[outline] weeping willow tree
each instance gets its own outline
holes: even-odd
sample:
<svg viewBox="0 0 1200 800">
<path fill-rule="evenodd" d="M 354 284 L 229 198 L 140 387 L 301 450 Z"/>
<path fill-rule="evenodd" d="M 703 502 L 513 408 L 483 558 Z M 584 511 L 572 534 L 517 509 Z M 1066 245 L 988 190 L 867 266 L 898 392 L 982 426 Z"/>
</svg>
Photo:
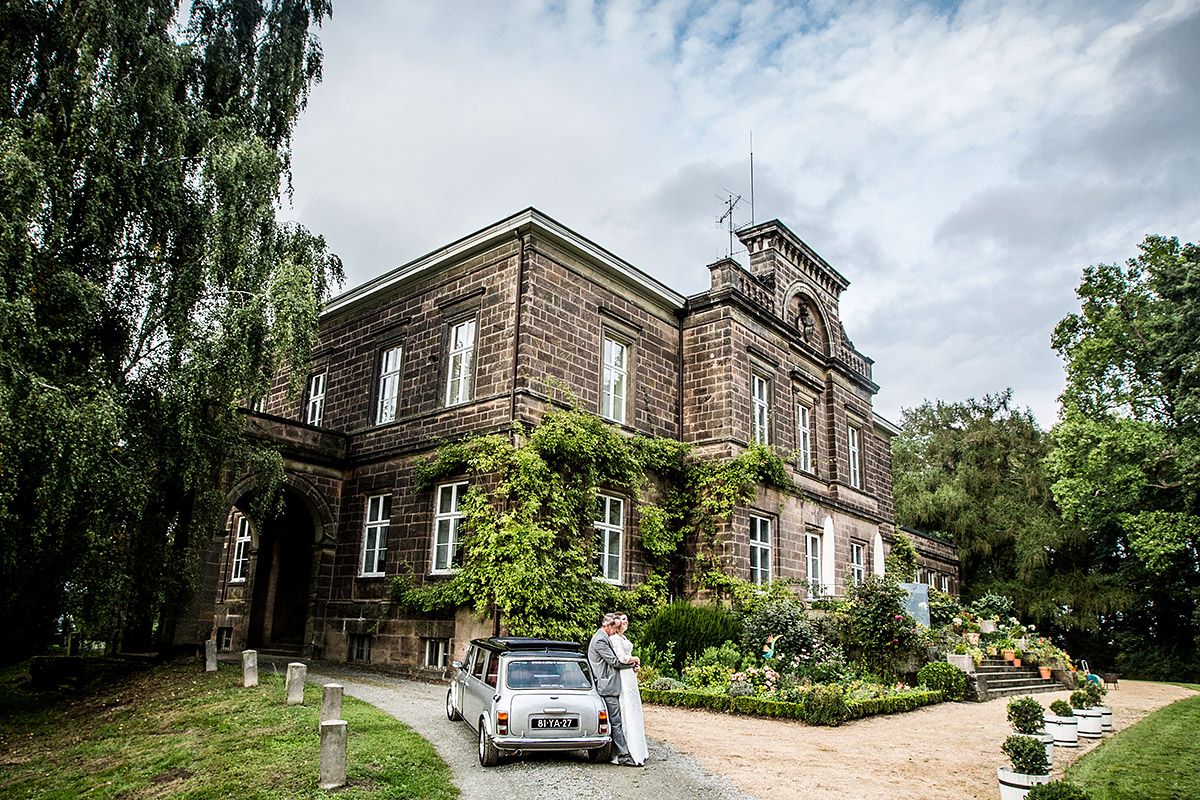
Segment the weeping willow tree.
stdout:
<svg viewBox="0 0 1200 800">
<path fill-rule="evenodd" d="M 314 341 L 318 311 L 342 269 L 319 235 L 280 222 L 281 192 L 290 188 L 290 138 L 313 83 L 320 78 L 321 52 L 313 30 L 332 14 L 328 0 L 194 0 L 184 20 L 173 1 L 117 2 L 113 0 L 16 0 L 0 5 L 0 413 L 0 609 L 4 658 L 15 658 L 45 645 L 59 616 L 69 613 L 95 637 L 140 648 L 170 641 L 173 613 L 187 597 L 197 541 L 212 530 L 224 465 L 232 459 L 278 470 L 278 459 L 242 440 L 237 405 L 263 393 L 271 376 L 286 367 L 301 375 Z"/>
</svg>

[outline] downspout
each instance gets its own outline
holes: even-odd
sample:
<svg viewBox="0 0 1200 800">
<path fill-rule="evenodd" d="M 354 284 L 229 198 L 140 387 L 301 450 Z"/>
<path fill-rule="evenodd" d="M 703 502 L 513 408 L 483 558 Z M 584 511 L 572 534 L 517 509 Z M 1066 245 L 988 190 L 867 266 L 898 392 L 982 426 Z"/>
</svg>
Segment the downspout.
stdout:
<svg viewBox="0 0 1200 800">
<path fill-rule="evenodd" d="M 515 423 L 517 416 L 517 388 L 522 307 L 523 287 L 526 254 L 524 236 L 519 232 L 515 232 L 519 245 L 519 254 L 517 276 L 517 284 L 514 311 L 514 327 L 512 365 L 512 385 L 510 403 L 510 419 Z"/>
</svg>

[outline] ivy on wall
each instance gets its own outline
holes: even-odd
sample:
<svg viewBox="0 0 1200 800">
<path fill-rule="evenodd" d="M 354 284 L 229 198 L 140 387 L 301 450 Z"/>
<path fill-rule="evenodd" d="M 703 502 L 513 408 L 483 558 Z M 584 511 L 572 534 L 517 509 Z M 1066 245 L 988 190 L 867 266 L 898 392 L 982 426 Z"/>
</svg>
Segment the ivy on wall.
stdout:
<svg viewBox="0 0 1200 800">
<path fill-rule="evenodd" d="M 471 484 L 461 503 L 463 518 L 459 544 L 463 567 L 449 580 L 417 586 L 411 576 L 399 576 L 392 581 L 392 598 L 405 610 L 431 612 L 468 604 L 479 614 L 499 613 L 512 634 L 577 640 L 588 636 L 604 609 L 623 608 L 636 617 L 649 615 L 668 601 L 668 576 L 682 557 L 681 547 L 688 534 L 695 534 L 701 564 L 700 587 L 730 592 L 740 581 L 728 574 L 718 552 L 718 527 L 738 505 L 750 501 L 759 485 L 790 486 L 783 461 L 764 447 L 752 447 L 736 458 L 725 462 L 690 460 L 691 447 L 676 440 L 625 435 L 593 415 L 573 409 L 549 411 L 537 427 L 517 425 L 514 435 L 477 436 L 445 444 L 415 472 L 418 489 L 425 490 L 446 479 L 465 476 Z M 594 523 L 598 492 L 622 493 L 636 504 L 641 544 L 649 560 L 648 577 L 636 587 L 622 589 L 596 579 Z"/>
</svg>

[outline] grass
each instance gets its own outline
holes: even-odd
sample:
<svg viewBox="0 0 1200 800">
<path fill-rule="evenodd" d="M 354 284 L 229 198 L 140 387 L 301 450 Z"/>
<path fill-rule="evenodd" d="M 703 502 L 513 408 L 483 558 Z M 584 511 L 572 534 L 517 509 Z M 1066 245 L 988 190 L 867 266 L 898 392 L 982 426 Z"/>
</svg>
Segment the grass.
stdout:
<svg viewBox="0 0 1200 800">
<path fill-rule="evenodd" d="M 318 790 L 320 687 L 306 686 L 304 706 L 285 706 L 283 676 L 268 674 L 264 664 L 259 688 L 242 688 L 240 667 L 225 665 L 216 673 L 200 673 L 196 664 L 163 666 L 86 691 L 37 693 L 27 689 L 27 673 L 18 667 L 0 671 L 0 797 L 54 800 L 73 798 L 137 800 L 168 797 L 195 800 L 236 797 L 242 800 L 308 798 L 366 799 L 457 798 L 450 770 L 427 742 L 397 720 L 354 698 L 345 697 L 342 714 L 348 722 L 348 787 L 334 793 Z"/>
<path fill-rule="evenodd" d="M 1155 712 L 1086 755 L 1067 770 L 1066 777 L 1086 788 L 1094 800 L 1193 800 L 1200 797 L 1200 751 L 1195 742 L 1200 730 L 1200 696 L 1185 698 Z"/>
</svg>

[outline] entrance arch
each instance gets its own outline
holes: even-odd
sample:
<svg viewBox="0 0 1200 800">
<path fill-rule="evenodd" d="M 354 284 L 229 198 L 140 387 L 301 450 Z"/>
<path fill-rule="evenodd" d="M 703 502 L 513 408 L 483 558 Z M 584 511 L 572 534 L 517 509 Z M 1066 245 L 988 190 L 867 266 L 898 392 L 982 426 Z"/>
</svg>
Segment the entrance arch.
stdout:
<svg viewBox="0 0 1200 800">
<path fill-rule="evenodd" d="M 304 648 L 309 618 L 315 525 L 311 514 L 290 489 L 284 489 L 283 511 L 278 516 L 259 524 L 250 585 L 246 646 L 250 648 L 300 650 Z"/>
</svg>

